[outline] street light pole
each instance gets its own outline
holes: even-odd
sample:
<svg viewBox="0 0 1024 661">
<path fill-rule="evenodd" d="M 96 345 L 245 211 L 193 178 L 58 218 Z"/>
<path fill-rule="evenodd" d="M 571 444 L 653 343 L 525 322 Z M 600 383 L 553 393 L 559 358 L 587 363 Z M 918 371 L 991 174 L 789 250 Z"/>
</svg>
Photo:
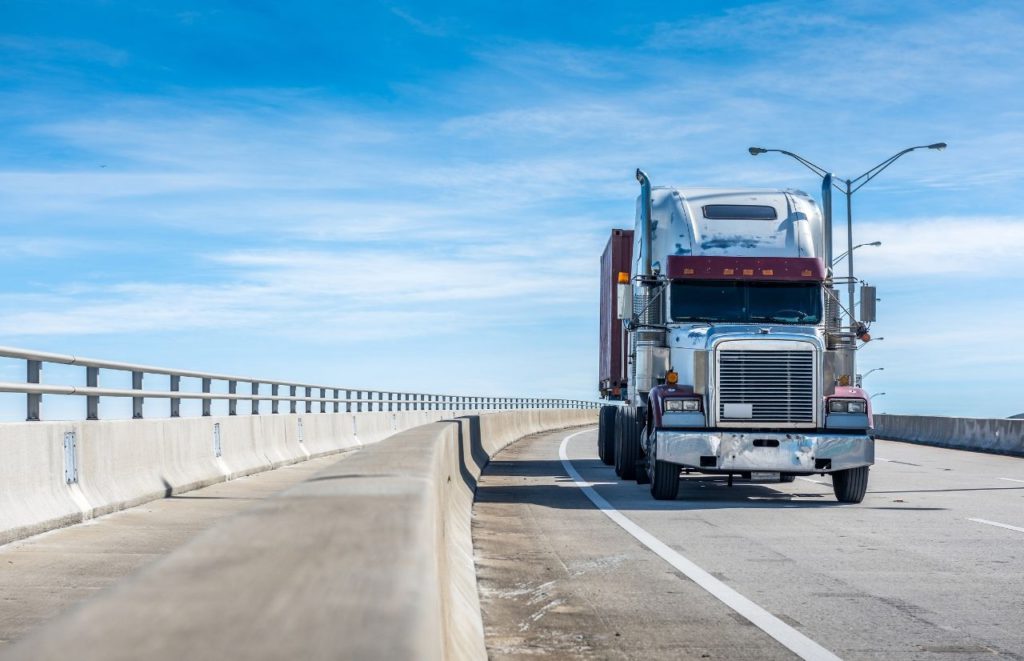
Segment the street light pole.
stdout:
<svg viewBox="0 0 1024 661">
<path fill-rule="evenodd" d="M 846 214 L 847 272 L 848 277 L 847 288 L 850 307 L 847 311 L 850 316 L 850 328 L 853 328 L 856 320 L 853 314 L 854 279 L 853 274 L 853 194 L 859 190 L 869 181 L 880 174 L 904 155 L 916 149 L 936 149 L 941 150 L 946 148 L 946 142 L 936 142 L 932 144 L 923 144 L 903 149 L 876 166 L 868 170 L 859 176 L 852 179 L 842 179 L 844 186 L 842 187 L 834 181 L 833 184 L 838 190 L 846 195 Z M 767 149 L 763 147 L 750 147 L 751 156 L 755 157 L 762 153 L 776 151 L 797 161 L 809 170 L 824 180 L 828 177 L 828 171 L 791 151 L 783 149 Z"/>
</svg>

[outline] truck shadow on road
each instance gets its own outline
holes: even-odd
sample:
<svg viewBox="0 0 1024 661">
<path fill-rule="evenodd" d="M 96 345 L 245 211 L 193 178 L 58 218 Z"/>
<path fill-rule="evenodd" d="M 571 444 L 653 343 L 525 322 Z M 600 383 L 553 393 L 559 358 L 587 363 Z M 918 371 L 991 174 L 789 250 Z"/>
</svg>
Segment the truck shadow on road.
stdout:
<svg viewBox="0 0 1024 661">
<path fill-rule="evenodd" d="M 876 509 L 899 511 L 939 511 L 947 508 L 899 506 L 873 502 L 870 493 L 863 503 L 857 505 L 843 504 L 835 501 L 828 478 L 822 478 L 823 484 L 815 485 L 800 482 L 784 483 L 735 479 L 732 487 L 728 487 L 728 477 L 723 475 L 684 474 L 680 481 L 679 495 L 672 501 L 658 501 L 653 499 L 647 486 L 619 479 L 611 467 L 603 465 L 599 460 L 574 460 L 573 465 L 590 485 L 616 508 L 624 512 L 633 510 L 790 509 L 841 508 Z M 515 461 L 492 461 L 485 470 L 483 478 L 477 487 L 475 501 L 483 503 L 525 503 L 559 509 L 595 509 L 594 505 L 567 474 L 559 460 L 519 460 Z"/>
</svg>

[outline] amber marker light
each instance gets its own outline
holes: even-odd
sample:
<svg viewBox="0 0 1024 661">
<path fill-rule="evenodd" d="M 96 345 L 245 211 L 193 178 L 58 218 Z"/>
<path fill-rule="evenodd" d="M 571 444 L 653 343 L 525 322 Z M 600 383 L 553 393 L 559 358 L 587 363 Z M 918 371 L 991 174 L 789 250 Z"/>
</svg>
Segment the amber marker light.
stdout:
<svg viewBox="0 0 1024 661">
<path fill-rule="evenodd" d="M 774 270 L 772 269 L 762 269 L 762 275 L 765 276 L 774 276 Z"/>
<path fill-rule="evenodd" d="M 812 271 L 808 269 L 804 269 L 800 274 L 804 277 L 811 277 L 812 275 Z"/>
<path fill-rule="evenodd" d="M 745 276 L 750 276 L 754 275 L 754 273 L 753 269 L 743 269 L 742 274 Z"/>
<path fill-rule="evenodd" d="M 618 284 L 629 284 L 629 273 L 625 272 L 618 272 Z"/>
<path fill-rule="evenodd" d="M 723 275 L 727 275 L 730 276 L 735 275 L 735 269 L 730 268 L 727 268 L 723 269 Z"/>
<path fill-rule="evenodd" d="M 666 382 L 670 385 L 675 385 L 678 381 L 678 373 L 673 370 L 669 370 L 666 374 Z"/>
</svg>

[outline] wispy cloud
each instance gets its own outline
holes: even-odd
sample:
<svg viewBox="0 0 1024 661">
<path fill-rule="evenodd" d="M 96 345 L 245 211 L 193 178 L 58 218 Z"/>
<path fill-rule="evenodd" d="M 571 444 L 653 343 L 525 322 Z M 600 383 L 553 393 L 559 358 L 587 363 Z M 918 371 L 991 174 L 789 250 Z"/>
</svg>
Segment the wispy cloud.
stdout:
<svg viewBox="0 0 1024 661">
<path fill-rule="evenodd" d="M 1024 273 L 1018 272 L 1021 256 L 1024 252 L 1024 217 L 977 217 L 966 214 L 958 217 L 912 218 L 865 222 L 858 225 L 858 236 L 867 241 L 883 241 L 881 248 L 864 248 L 857 251 L 858 270 L 887 277 L 929 277 L 954 278 L 966 276 L 1024 281 Z"/>
</svg>

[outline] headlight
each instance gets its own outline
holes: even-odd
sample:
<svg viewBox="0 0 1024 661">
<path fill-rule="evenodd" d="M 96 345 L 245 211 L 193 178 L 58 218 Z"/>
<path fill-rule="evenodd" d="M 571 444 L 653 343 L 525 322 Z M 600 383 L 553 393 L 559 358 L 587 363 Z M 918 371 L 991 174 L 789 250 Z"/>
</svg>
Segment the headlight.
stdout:
<svg viewBox="0 0 1024 661">
<path fill-rule="evenodd" d="M 701 401 L 698 399 L 667 399 L 665 401 L 664 408 L 665 412 L 680 412 L 684 411 L 689 412 L 701 411 Z"/>
<path fill-rule="evenodd" d="M 829 412 L 834 413 L 866 413 L 867 409 L 867 404 L 865 399 L 838 399 L 834 398 L 829 401 Z"/>
</svg>

